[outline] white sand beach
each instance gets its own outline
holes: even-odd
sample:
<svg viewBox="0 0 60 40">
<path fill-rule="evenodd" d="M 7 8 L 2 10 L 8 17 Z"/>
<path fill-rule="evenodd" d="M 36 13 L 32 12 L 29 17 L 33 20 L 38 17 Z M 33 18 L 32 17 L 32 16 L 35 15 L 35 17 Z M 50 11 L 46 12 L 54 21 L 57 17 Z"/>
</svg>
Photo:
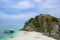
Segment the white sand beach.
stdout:
<svg viewBox="0 0 60 40">
<path fill-rule="evenodd" d="M 33 32 L 29 32 L 24 31 L 20 32 L 16 37 L 14 37 L 7 40 L 57 40 L 55 39 L 54 39 L 50 37 L 48 37 L 42 34 L 42 33 L 31 31 Z"/>
</svg>

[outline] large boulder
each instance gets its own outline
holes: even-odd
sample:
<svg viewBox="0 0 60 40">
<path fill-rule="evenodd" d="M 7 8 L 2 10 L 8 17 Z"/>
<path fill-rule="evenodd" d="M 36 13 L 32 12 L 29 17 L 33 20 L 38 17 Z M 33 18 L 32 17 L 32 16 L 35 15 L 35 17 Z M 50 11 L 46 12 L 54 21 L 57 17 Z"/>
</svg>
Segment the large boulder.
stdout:
<svg viewBox="0 0 60 40">
<path fill-rule="evenodd" d="M 5 30 L 4 33 L 14 33 L 14 30 L 8 29 L 9 30 Z"/>
</svg>

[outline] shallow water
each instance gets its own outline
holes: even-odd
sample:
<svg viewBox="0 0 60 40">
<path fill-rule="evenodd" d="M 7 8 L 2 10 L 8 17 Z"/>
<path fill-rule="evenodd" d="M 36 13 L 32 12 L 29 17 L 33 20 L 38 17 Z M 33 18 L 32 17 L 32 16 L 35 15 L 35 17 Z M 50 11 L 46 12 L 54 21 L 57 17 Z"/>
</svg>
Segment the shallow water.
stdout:
<svg viewBox="0 0 60 40">
<path fill-rule="evenodd" d="M 22 29 L 22 26 L 18 25 L 0 25 L 0 40 L 5 40 L 9 38 L 15 37 L 20 30 L 21 27 Z M 16 32 L 12 33 L 4 33 L 5 30 L 9 30 L 7 29 L 12 29 Z"/>
</svg>

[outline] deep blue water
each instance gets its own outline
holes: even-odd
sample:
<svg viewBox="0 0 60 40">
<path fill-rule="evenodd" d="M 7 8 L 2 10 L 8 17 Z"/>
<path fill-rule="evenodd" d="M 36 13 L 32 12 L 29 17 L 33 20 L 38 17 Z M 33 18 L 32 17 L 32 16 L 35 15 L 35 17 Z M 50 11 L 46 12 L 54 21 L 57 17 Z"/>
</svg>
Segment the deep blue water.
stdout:
<svg viewBox="0 0 60 40">
<path fill-rule="evenodd" d="M 14 36 L 21 30 L 19 29 L 23 27 L 19 25 L 0 25 L 0 40 L 4 40 L 10 38 L 10 37 L 14 37 Z M 7 29 L 12 29 L 16 32 L 12 33 L 4 33 L 5 30 L 9 30 Z"/>
</svg>

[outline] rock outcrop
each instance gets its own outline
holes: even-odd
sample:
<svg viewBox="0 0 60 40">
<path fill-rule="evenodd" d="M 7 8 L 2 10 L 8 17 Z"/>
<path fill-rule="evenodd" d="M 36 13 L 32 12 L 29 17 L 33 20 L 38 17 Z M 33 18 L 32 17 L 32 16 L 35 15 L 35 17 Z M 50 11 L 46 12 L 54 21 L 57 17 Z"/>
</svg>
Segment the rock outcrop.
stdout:
<svg viewBox="0 0 60 40">
<path fill-rule="evenodd" d="M 14 30 L 12 30 L 8 29 L 10 30 L 5 30 L 4 33 L 14 33 Z"/>
<path fill-rule="evenodd" d="M 55 38 L 60 40 L 60 19 L 55 17 L 48 14 L 41 14 L 39 15 L 34 18 L 29 19 L 25 24 L 23 28 L 24 30 L 29 31 L 34 31 L 41 32 L 48 36 Z"/>
</svg>

